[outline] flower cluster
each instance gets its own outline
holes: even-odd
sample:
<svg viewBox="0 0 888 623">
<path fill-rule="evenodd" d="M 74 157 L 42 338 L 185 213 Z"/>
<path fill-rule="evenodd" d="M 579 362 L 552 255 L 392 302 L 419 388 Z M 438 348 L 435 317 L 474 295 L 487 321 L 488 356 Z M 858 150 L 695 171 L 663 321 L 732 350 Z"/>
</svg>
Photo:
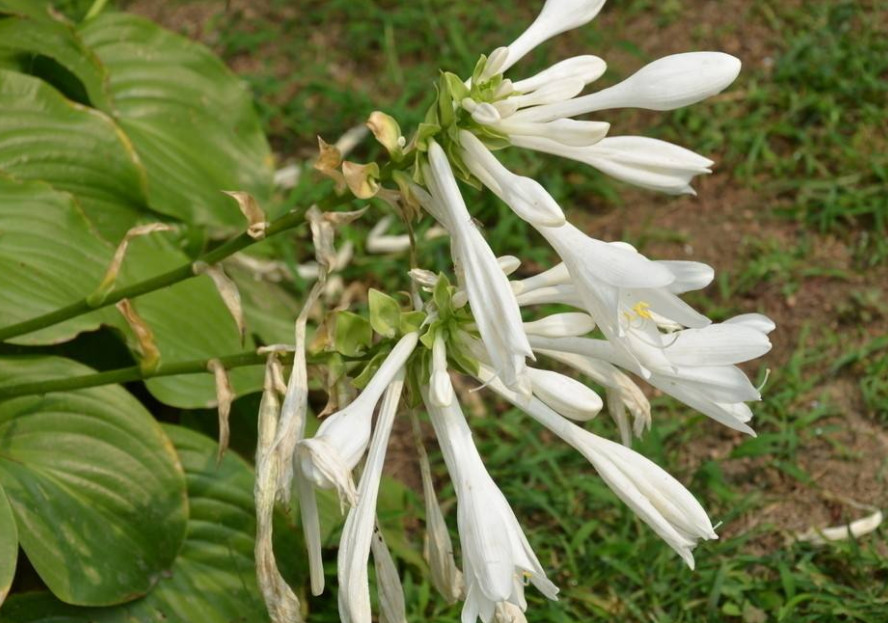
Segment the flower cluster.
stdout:
<svg viewBox="0 0 888 623">
<path fill-rule="evenodd" d="M 684 302 L 679 295 L 709 285 L 714 270 L 701 262 L 651 260 L 626 243 L 595 240 L 568 222 L 562 209 L 540 183 L 505 168 L 493 152 L 502 148 L 521 147 L 581 161 L 621 181 L 666 193 L 692 193 L 691 178 L 708 171 L 713 162 L 677 145 L 639 136 L 611 136 L 609 123 L 573 117 L 625 106 L 665 111 L 692 104 L 724 90 L 737 76 L 741 63 L 729 55 L 713 52 L 679 54 L 654 61 L 615 86 L 587 94 L 582 92 L 605 72 L 605 61 L 592 55 L 566 59 L 529 78 L 514 81 L 504 75 L 537 45 L 560 33 L 591 21 L 601 9 L 604 0 L 548 0 L 532 25 L 511 44 L 482 57 L 469 79 L 445 73 L 438 84 L 439 97 L 412 141 L 405 141 L 393 119 L 375 112 L 369 125 L 375 136 L 410 175 L 397 176 L 398 192 L 383 188 L 376 165 L 343 167 L 345 180 L 354 193 L 377 193 L 395 204 L 420 206 L 448 232 L 457 282 L 419 268 L 412 269 L 416 322 L 379 322 L 390 341 L 386 355 L 377 355 L 361 374 L 369 377 L 359 397 L 325 419 L 314 437 L 299 439 L 295 448 L 295 473 L 310 556 L 313 593 L 324 590 L 320 539 L 314 497 L 316 488 L 335 489 L 347 516 L 338 553 L 339 605 L 343 622 L 370 623 L 371 607 L 367 566 L 371 550 L 376 560 L 382 620 L 403 620 L 399 581 L 377 527 L 375 510 L 386 447 L 403 394 L 412 394 L 428 415 L 455 490 L 462 565 L 458 568 L 422 448 L 428 537 L 427 554 L 434 583 L 447 600 L 464 600 L 462 622 L 524 621 L 526 582 L 552 600 L 558 592 L 529 544 L 509 503 L 485 469 L 452 383 L 452 373 L 468 375 L 520 409 L 583 454 L 613 491 L 693 568 L 696 542 L 717 537 L 707 513 L 681 483 L 628 446 L 651 425 L 650 405 L 631 374 L 731 428 L 751 434 L 749 401 L 760 400 L 759 392 L 736 365 L 767 353 L 773 322 L 759 314 L 746 314 L 715 324 Z M 459 189 L 458 178 L 489 189 L 542 235 L 562 261 L 552 268 L 521 280 L 509 280 L 520 261 L 497 256 L 476 225 Z M 597 436 L 577 424 L 594 418 L 606 406 L 619 431 L 622 444 Z M 566 374 L 538 367 L 538 357 L 546 357 L 587 376 L 603 388 L 605 397 Z M 522 308 L 557 302 L 577 309 L 525 322 Z M 364 460 L 357 485 L 352 474 Z"/>
</svg>

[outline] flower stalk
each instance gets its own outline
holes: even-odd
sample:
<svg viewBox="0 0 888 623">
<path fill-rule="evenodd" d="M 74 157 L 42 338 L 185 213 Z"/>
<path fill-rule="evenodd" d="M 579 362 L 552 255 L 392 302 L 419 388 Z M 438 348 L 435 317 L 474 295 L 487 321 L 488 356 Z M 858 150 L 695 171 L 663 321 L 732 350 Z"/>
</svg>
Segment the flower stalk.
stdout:
<svg viewBox="0 0 888 623">
<path fill-rule="evenodd" d="M 247 248 L 260 241 L 248 232 L 243 232 L 191 262 L 151 278 L 112 291 L 102 298 L 88 296 L 74 303 L 28 320 L 0 328 L 0 342 L 59 324 L 68 320 L 117 303 L 124 299 L 132 299 L 192 278 L 201 274 L 195 267 L 216 264 L 234 254 Z M 296 228 L 305 222 L 305 210 L 298 209 L 270 222 L 265 232 L 265 238 Z M 318 204 L 323 211 L 348 202 L 353 198 L 349 195 L 332 196 Z"/>
</svg>

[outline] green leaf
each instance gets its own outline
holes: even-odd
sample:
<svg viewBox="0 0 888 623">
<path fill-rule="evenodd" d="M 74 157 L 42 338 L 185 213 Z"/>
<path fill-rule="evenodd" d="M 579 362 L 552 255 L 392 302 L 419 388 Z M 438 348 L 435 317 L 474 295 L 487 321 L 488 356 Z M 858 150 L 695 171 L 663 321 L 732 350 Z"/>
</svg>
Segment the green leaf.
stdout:
<svg viewBox="0 0 888 623">
<path fill-rule="evenodd" d="M 161 364 L 229 355 L 251 349 L 254 345 L 249 338 L 243 345 L 236 324 L 209 277 L 199 276 L 133 299 L 133 306 L 153 331 L 156 343 L 161 355 Z M 120 286 L 149 278 L 187 263 L 189 257 L 176 249 L 165 235 L 153 235 L 134 239 L 131 243 L 121 273 Z M 202 408 L 216 406 L 215 380 L 209 373 L 155 378 L 147 381 L 146 386 L 155 398 L 167 404 L 182 408 Z M 232 387 L 238 396 L 262 389 L 263 366 L 252 366 L 229 371 Z M 134 341 L 130 335 L 130 347 L 135 348 Z"/>
<path fill-rule="evenodd" d="M 111 608 L 78 608 L 62 604 L 45 593 L 17 595 L 9 600 L 0 617 L 4 623 L 152 623 L 162 621 L 189 623 L 232 623 L 236 621 L 255 623 L 268 622 L 268 617 L 256 582 L 253 555 L 255 523 L 252 489 L 254 477 L 248 465 L 231 452 L 216 466 L 216 442 L 202 435 L 177 426 L 164 426 L 165 432 L 174 443 L 186 473 L 190 514 L 185 542 L 170 572 L 160 579 L 154 590 L 142 599 Z"/>
<path fill-rule="evenodd" d="M 370 323 L 374 331 L 384 337 L 389 338 L 395 337 L 400 326 L 401 309 L 396 300 L 378 290 L 370 288 L 369 293 L 369 307 Z"/>
<path fill-rule="evenodd" d="M 0 0 L 0 13 L 9 13 L 47 20 L 57 21 L 64 18 L 58 16 L 62 13 L 76 20 L 81 19 L 86 13 L 95 0 Z"/>
<path fill-rule="evenodd" d="M 132 147 L 110 118 L 95 110 L 70 102 L 40 79 L 0 69 L 0 171 L 23 180 L 44 180 L 59 190 L 69 191 L 76 197 L 89 218 L 105 238 L 116 243 L 134 223 L 146 206 L 144 172 Z"/>
<path fill-rule="evenodd" d="M 94 51 L 108 70 L 115 119 L 134 145 L 148 174 L 148 194 L 150 205 L 157 211 L 203 225 L 243 227 L 243 217 L 229 198 L 219 192 L 225 190 L 247 191 L 261 203 L 270 198 L 273 182 L 272 157 L 246 86 L 208 49 L 142 18 L 122 13 L 105 13 L 80 25 L 79 32 L 86 45 Z"/>
<path fill-rule="evenodd" d="M 0 480 L 15 514 L 21 545 L 35 569 L 53 593 L 65 602 L 87 605 L 106 605 L 127 601 L 146 593 L 170 567 L 183 541 L 188 510 L 182 471 L 172 447 L 155 420 L 136 399 L 117 385 L 68 392 L 15 398 L 0 403 Z M 0 362 L 0 387 L 92 373 L 91 368 L 58 357 L 1 357 Z"/>
<path fill-rule="evenodd" d="M 300 310 L 300 305 L 296 297 L 279 285 L 275 283 L 255 278 L 248 270 L 226 265 L 225 270 L 237 285 L 241 295 L 248 333 L 258 337 L 264 344 L 291 343 L 294 339 L 294 322 Z"/>
<path fill-rule="evenodd" d="M 366 318 L 348 311 L 340 311 L 335 316 L 335 328 L 334 347 L 336 351 L 346 356 L 358 356 L 363 354 L 372 342 L 372 328 L 370 323 Z"/>
<path fill-rule="evenodd" d="M 1 607 L 10 589 L 15 574 L 18 552 L 18 533 L 13 512 L 2 486 L 0 486 L 0 605 Z"/>
<path fill-rule="evenodd" d="M 19 71 L 39 77 L 53 85 L 70 99 L 107 111 L 112 110 L 107 90 L 107 72 L 93 52 L 85 47 L 71 27 L 61 22 L 43 19 L 10 18 L 0 20 L 0 63 L 11 65 Z"/>
<path fill-rule="evenodd" d="M 385 351 L 376 353 L 369 362 L 367 362 L 360 374 L 353 380 L 353 384 L 356 388 L 361 389 L 365 388 L 390 353 L 390 349 Z"/>
<path fill-rule="evenodd" d="M 113 254 L 112 247 L 100 239 L 70 194 L 55 191 L 49 185 L 39 182 L 20 182 L 0 175 L 0 316 L 4 325 L 14 324 L 49 312 L 79 300 L 97 287 Z M 13 343 L 28 344 L 57 343 L 71 338 L 80 332 L 96 329 L 102 322 L 110 322 L 117 316 L 113 309 L 97 311 L 36 332 L 11 339 Z"/>
</svg>

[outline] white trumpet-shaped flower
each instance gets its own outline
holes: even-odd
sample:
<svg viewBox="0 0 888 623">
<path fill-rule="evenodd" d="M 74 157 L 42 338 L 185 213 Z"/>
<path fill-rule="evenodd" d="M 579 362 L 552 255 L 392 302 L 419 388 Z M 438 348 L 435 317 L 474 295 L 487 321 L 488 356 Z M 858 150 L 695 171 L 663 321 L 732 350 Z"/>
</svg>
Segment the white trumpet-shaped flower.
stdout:
<svg viewBox="0 0 888 623">
<path fill-rule="evenodd" d="M 466 207 L 443 149 L 433 141 L 429 141 L 429 165 L 423 168 L 424 178 L 430 193 L 425 193 L 419 188 L 413 189 L 421 203 L 450 232 L 452 254 L 481 336 L 490 356 L 507 385 L 518 388 L 526 393 L 525 358 L 534 356 L 525 335 L 519 308 L 506 276 L 501 269 L 494 254 L 473 222 Z"/>
<path fill-rule="evenodd" d="M 514 174 L 501 164 L 498 160 L 476 136 L 470 132 L 464 130 L 459 133 L 462 149 L 461 154 L 466 165 L 474 176 L 506 203 L 522 219 L 534 225 L 557 226 L 565 223 L 565 216 L 559 205 L 539 183 L 530 178 Z"/>
<path fill-rule="evenodd" d="M 606 0 L 547 0 L 537 18 L 517 39 L 506 48 L 505 54 L 496 52 L 490 56 L 497 63 L 490 63 L 489 76 L 506 71 L 533 49 L 554 36 L 585 25 L 596 17 Z"/>
<path fill-rule="evenodd" d="M 672 548 L 685 560 L 689 567 L 694 568 L 693 549 L 699 540 L 718 538 L 706 513 L 690 492 L 678 481 L 650 460 L 622 445 L 602 438 L 575 425 L 535 398 L 522 402 L 521 398 L 498 381 L 485 367 L 481 366 L 480 379 L 505 398 L 517 406 L 583 454 L 613 491 Z"/>
<path fill-rule="evenodd" d="M 355 491 L 351 473 L 364 454 L 370 441 L 372 418 L 375 407 L 383 393 L 401 371 L 417 343 L 419 334 L 412 332 L 401 338 L 360 395 L 348 406 L 324 420 L 313 438 L 300 440 L 297 447 L 297 455 L 303 476 L 319 488 L 335 488 L 343 502 L 355 503 Z"/>
<path fill-rule="evenodd" d="M 624 136 L 604 138 L 592 145 L 578 147 L 569 145 L 541 136 L 514 135 L 509 137 L 513 145 L 560 156 L 587 164 L 612 177 L 633 185 L 670 194 L 696 194 L 689 182 L 694 176 L 711 173 L 712 161 L 689 150 L 662 140 L 639 136 Z"/>
<path fill-rule="evenodd" d="M 369 448 L 366 462 L 357 491 L 357 504 L 349 511 L 341 536 L 337 564 L 339 587 L 339 612 L 343 623 L 372 623 L 368 573 L 368 563 L 375 526 L 376 504 L 386 450 L 404 383 L 405 372 L 403 366 L 398 369 L 386 388 L 374 434 Z"/>
<path fill-rule="evenodd" d="M 741 68 L 740 60 L 722 52 L 692 52 L 666 56 L 647 65 L 625 80 L 613 86 L 585 96 L 541 106 L 516 114 L 516 120 L 543 122 L 614 108 L 640 108 L 661 111 L 671 110 L 693 104 L 719 93 L 730 85 L 737 77 Z"/>
<path fill-rule="evenodd" d="M 453 401 L 449 407 L 437 407 L 431 404 L 426 388 L 423 396 L 456 492 L 457 500 L 457 520 L 463 556 L 463 569 L 467 592 L 461 618 L 462 623 L 473 623 L 479 618 L 485 623 L 491 623 L 499 603 L 508 602 L 522 610 L 527 609 L 524 594 L 524 582 L 526 578 L 548 598 L 555 599 L 558 590 L 547 578 L 506 499 L 488 474 L 474 444 L 470 430 L 457 401 Z"/>
<path fill-rule="evenodd" d="M 630 332 L 632 354 L 608 341 L 580 338 L 548 338 L 531 336 L 531 344 L 538 350 L 571 353 L 604 360 L 643 376 L 650 384 L 728 427 L 752 435 L 756 435 L 747 423 L 753 414 L 745 402 L 759 400 L 760 394 L 742 371 L 734 365 L 762 356 L 771 349 L 771 345 L 766 333 L 760 329 L 765 320 L 755 317 L 749 324 L 742 322 L 728 322 L 665 334 L 650 330 L 640 335 Z"/>
<path fill-rule="evenodd" d="M 570 223 L 556 228 L 538 228 L 562 259 L 571 283 L 583 305 L 608 338 L 615 339 L 626 332 L 621 325 L 619 288 L 655 288 L 667 286 L 676 278 L 669 269 L 648 259 L 634 251 L 589 237 Z M 563 278 L 563 269 L 559 269 L 553 278 Z"/>
</svg>

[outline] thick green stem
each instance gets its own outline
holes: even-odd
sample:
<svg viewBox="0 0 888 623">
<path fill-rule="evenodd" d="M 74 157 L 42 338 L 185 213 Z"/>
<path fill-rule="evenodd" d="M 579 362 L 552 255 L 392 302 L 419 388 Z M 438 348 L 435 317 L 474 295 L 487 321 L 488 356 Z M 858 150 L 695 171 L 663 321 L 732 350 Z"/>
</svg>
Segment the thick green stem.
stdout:
<svg viewBox="0 0 888 623">
<path fill-rule="evenodd" d="M 112 384 L 116 384 L 169 376 L 205 373 L 211 374 L 208 369 L 209 359 L 202 359 L 160 365 L 155 371 L 147 372 L 136 366 L 92 374 L 9 386 L 0 389 L 0 401 L 20 396 L 31 395 L 42 395 L 52 392 L 67 391 Z M 217 359 L 225 369 L 264 364 L 268 356 L 251 351 L 211 359 Z M 284 363 L 292 363 L 292 354 L 281 355 Z"/>
<path fill-rule="evenodd" d="M 34 332 L 70 319 L 116 303 L 124 299 L 131 299 L 197 276 L 194 266 L 200 263 L 208 265 L 214 264 L 260 241 L 245 232 L 206 253 L 192 262 L 167 272 L 129 286 L 112 291 L 99 301 L 88 296 L 72 304 L 32 319 L 9 326 L 0 329 L 0 342 L 22 335 Z M 294 227 L 304 222 L 304 210 L 299 210 L 287 214 L 271 222 L 265 233 L 266 238 Z M 340 197 L 332 197 L 326 202 L 321 202 L 321 209 L 327 209 L 348 201 L 352 198 L 346 194 Z"/>
</svg>

